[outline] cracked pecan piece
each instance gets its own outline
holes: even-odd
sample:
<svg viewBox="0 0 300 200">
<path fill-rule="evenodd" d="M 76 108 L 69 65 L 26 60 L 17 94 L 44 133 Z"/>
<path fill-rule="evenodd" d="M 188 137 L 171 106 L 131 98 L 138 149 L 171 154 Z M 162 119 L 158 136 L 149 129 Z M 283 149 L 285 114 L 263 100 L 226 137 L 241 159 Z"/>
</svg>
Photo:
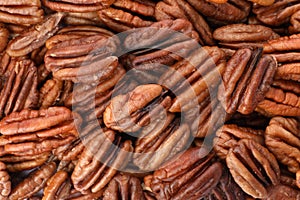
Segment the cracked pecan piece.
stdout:
<svg viewBox="0 0 300 200">
<path fill-rule="evenodd" d="M 155 9 L 155 18 L 159 21 L 165 20 L 168 19 L 185 19 L 190 21 L 194 28 L 198 33 L 200 37 L 199 39 L 201 45 L 213 45 L 214 43 L 211 30 L 209 26 L 205 20 L 190 4 L 183 0 L 164 0 L 157 3 Z"/>
<path fill-rule="evenodd" d="M 103 200 L 128 200 L 126 199 L 135 200 L 146 200 L 140 180 L 136 177 L 124 174 L 118 174 L 111 180 L 104 192 L 103 196 Z"/>
<path fill-rule="evenodd" d="M 7 46 L 6 51 L 10 56 L 24 56 L 36 49 L 37 49 L 45 44 L 46 40 L 49 38 L 57 32 L 59 28 L 58 24 L 59 24 L 64 15 L 63 13 L 56 13 L 51 15 L 46 18 L 39 24 L 37 24 L 33 26 L 24 32 L 23 32 L 18 36 L 11 40 Z"/>
<path fill-rule="evenodd" d="M 110 37 L 113 33 L 97 27 L 90 27 L 90 31 L 88 26 L 84 26 L 82 27 L 73 27 L 64 29 L 46 42 L 46 46 L 48 49 L 45 55 L 45 65 L 48 70 L 52 72 L 54 77 L 60 80 L 70 80 L 74 82 L 84 82 L 88 83 L 99 82 L 111 76 L 118 66 L 118 58 L 112 55 L 116 52 L 119 41 L 116 37 Z"/>
<path fill-rule="evenodd" d="M 200 199 L 208 195 L 215 188 L 219 181 L 222 175 L 222 164 L 213 160 L 215 155 L 209 153 L 206 149 L 197 147 L 195 148 L 191 148 L 183 153 L 164 164 L 164 166 L 154 172 L 151 182 L 151 188 L 157 199 L 170 199 L 174 200 L 185 199 Z"/>
<path fill-rule="evenodd" d="M 36 24 L 42 21 L 44 16 L 43 17 L 44 13 L 42 7 L 41 9 L 41 4 L 40 0 L 21 0 L 23 1 L 17 0 L 2 0 L 0 3 L 0 21 L 6 23 L 22 25 L 27 25 Z"/>
<path fill-rule="evenodd" d="M 265 55 L 261 56 L 262 49 L 258 49 L 252 50 L 247 48 L 243 48 L 236 51 L 235 53 L 228 62 L 224 73 L 222 77 L 223 81 L 219 88 L 218 94 L 218 98 L 222 104 L 227 113 L 232 114 L 237 111 L 243 114 L 248 114 L 254 111 L 257 106 L 259 102 L 263 100 L 273 80 L 274 75 L 277 68 L 277 63 L 275 59 L 271 56 Z"/>
<path fill-rule="evenodd" d="M 109 8 L 101 10 L 98 13 L 101 20 L 106 26 L 115 31 L 120 32 L 127 31 L 133 28 L 137 28 L 150 26 L 154 22 L 155 2 L 151 0 L 138 1 L 140 0 L 116 0 Z"/>
<path fill-rule="evenodd" d="M 22 57 L 12 58 L 5 54 L 2 59 L 1 71 L 2 71 L 1 77 L 2 81 L 0 96 L 1 99 L 0 104 L 0 116 L 1 118 L 13 112 L 28 108 L 36 108 L 38 101 L 39 94 L 37 90 L 37 70 L 32 61 L 28 59 Z"/>
<path fill-rule="evenodd" d="M 129 159 L 129 153 L 133 151 L 133 148 L 130 140 L 122 141 L 121 142 L 121 138 L 116 135 L 114 131 L 108 129 L 101 132 L 98 124 L 95 128 L 90 131 L 91 136 L 84 142 L 85 148 L 80 156 L 80 157 L 71 176 L 71 179 L 74 185 L 74 188 L 84 194 L 91 192 L 92 193 L 96 193 L 100 191 L 107 185 L 117 172 L 117 171 L 126 166 Z M 98 123 L 96 122 L 90 122 L 93 123 Z"/>
<path fill-rule="evenodd" d="M 138 138 L 136 142 L 133 157 L 133 163 L 137 166 L 142 170 L 147 171 L 152 171 L 158 169 L 161 165 L 169 160 L 185 149 L 189 146 L 190 132 L 188 125 L 181 122 L 179 118 L 174 115 L 175 114 L 161 112 L 157 114 L 157 117 L 155 118 L 155 122 L 153 122 L 147 127 L 143 128 L 139 131 Z"/>
<path fill-rule="evenodd" d="M 30 173 L 28 177 L 27 177 L 23 180 L 12 190 L 10 196 L 9 194 L 9 199 L 12 200 L 17 200 L 19 199 L 32 197 L 33 195 L 39 191 L 45 186 L 48 179 L 54 174 L 56 169 L 56 165 L 55 162 L 50 162 L 45 164 L 36 170 Z"/>
<path fill-rule="evenodd" d="M 44 5 L 52 10 L 58 11 L 61 12 L 90 12 L 97 11 L 108 7 L 116 0 L 59 0 L 61 1 L 53 0 L 42 0 L 42 2 Z"/>
<path fill-rule="evenodd" d="M 288 166 L 288 168 L 291 172 L 296 173 L 300 168 L 300 123 L 299 119 L 295 118 L 286 118 L 277 116 L 272 118 L 270 122 L 268 127 L 266 128 L 265 141 L 267 148 L 274 154 L 278 161 Z"/>
<path fill-rule="evenodd" d="M 0 162 L 0 178 L 1 176 L 0 181 L 0 199 L 3 200 L 7 199 L 11 191 L 11 185 L 10 176 L 6 170 L 6 165 L 2 162 Z"/>
<path fill-rule="evenodd" d="M 256 130 L 251 128 L 243 127 L 239 126 L 235 124 L 226 124 L 219 128 L 216 133 L 216 137 L 214 139 L 214 149 L 216 153 L 221 159 L 225 159 L 230 149 L 235 147 L 238 143 L 239 140 L 244 139 L 248 139 L 252 140 L 261 144 L 264 144 L 264 131 L 262 130 Z"/>
<path fill-rule="evenodd" d="M 252 140 L 246 139 L 241 139 L 234 147 L 230 149 L 227 155 L 226 160 L 227 165 L 235 181 L 242 189 L 246 193 L 255 198 L 266 198 L 268 195 L 268 189 L 279 184 L 280 172 L 279 166 L 276 159 L 273 154 L 269 152 L 267 148 L 256 142 Z"/>
<path fill-rule="evenodd" d="M 44 152 L 49 152 L 53 149 L 71 142 L 73 140 L 78 136 L 77 127 L 80 127 L 81 121 L 80 117 L 65 107 L 51 107 L 47 109 L 33 110 L 26 109 L 19 112 L 14 112 L 0 120 L 0 131 L 3 135 L 0 136 L 0 155 L 10 154 L 22 156 L 40 154 Z"/>
</svg>

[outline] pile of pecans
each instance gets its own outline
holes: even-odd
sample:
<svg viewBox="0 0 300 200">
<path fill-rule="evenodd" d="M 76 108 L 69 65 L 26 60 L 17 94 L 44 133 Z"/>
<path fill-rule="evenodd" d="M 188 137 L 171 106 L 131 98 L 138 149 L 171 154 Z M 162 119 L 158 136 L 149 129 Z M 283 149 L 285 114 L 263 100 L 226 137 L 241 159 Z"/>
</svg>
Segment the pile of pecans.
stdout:
<svg viewBox="0 0 300 200">
<path fill-rule="evenodd" d="M 300 200 L 300 0 L 58 0 L 0 0 L 0 200 L 30 199 L 55 200 L 103 199 L 138 200 L 196 200 L 200 199 L 225 200 L 261 199 L 276 200 Z"/>
</svg>

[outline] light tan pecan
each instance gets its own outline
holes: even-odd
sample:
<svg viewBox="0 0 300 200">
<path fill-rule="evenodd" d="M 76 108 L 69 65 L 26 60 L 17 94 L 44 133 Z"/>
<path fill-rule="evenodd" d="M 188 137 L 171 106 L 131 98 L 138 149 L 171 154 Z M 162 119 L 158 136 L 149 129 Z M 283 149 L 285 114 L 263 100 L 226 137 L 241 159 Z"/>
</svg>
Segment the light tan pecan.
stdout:
<svg viewBox="0 0 300 200">
<path fill-rule="evenodd" d="M 8 197 L 11 191 L 11 185 L 10 176 L 6 170 L 6 165 L 2 162 L 0 162 L 0 178 L 1 176 L 0 181 L 0 198 L 1 200 L 5 200 L 9 198 Z"/>
<path fill-rule="evenodd" d="M 265 134 L 267 148 L 274 154 L 278 161 L 288 166 L 288 168 L 291 172 L 296 173 L 300 168 L 300 121 L 295 118 L 286 118 L 277 116 L 272 118 L 269 125 L 266 129 L 266 136 Z"/>
<path fill-rule="evenodd" d="M 111 180 L 104 192 L 103 199 L 104 200 L 128 200 L 126 199 L 135 200 L 146 200 L 142 187 L 140 180 L 136 177 L 124 174 L 118 174 Z"/>
<path fill-rule="evenodd" d="M 52 10 L 63 12 L 91 12 L 103 9 L 108 7 L 116 0 L 62 0 L 58 1 L 54 0 L 42 0 L 43 4 L 47 7 L 48 7 Z"/>
<path fill-rule="evenodd" d="M 54 174 L 56 169 L 56 165 L 55 162 L 50 162 L 43 165 L 43 166 L 32 172 L 14 188 L 9 196 L 9 200 L 17 200 L 21 198 L 27 198 L 31 197 L 36 193 L 42 189 L 45 185 L 48 179 Z"/>
<path fill-rule="evenodd" d="M 190 131 L 188 125 L 181 122 L 179 118 L 174 116 L 174 114 L 161 112 L 157 114 L 157 117 L 155 118 L 155 122 L 153 122 L 148 126 L 140 130 L 137 136 L 138 138 L 136 142 L 133 156 L 133 160 L 134 164 L 142 170 L 147 171 L 152 171 L 157 169 L 164 163 L 171 159 L 179 153 L 189 147 Z"/>
<path fill-rule="evenodd" d="M 268 195 L 268 188 L 275 186 L 279 184 L 280 172 L 279 166 L 276 159 L 273 154 L 269 152 L 267 148 L 256 142 L 252 140 L 246 139 L 241 139 L 234 147 L 230 149 L 227 155 L 226 160 L 227 165 L 236 183 L 242 188 L 244 192 L 255 198 L 266 198 Z"/>
<path fill-rule="evenodd" d="M 59 24 L 64 15 L 63 13 L 56 13 L 52 15 L 51 15 L 46 18 L 39 24 L 33 26 L 26 31 L 21 33 L 21 34 L 10 41 L 6 49 L 6 52 L 11 56 L 23 56 L 42 46 L 43 46 L 47 39 L 57 32 L 59 28 L 58 24 Z"/>
<path fill-rule="evenodd" d="M 219 128 L 216 133 L 216 137 L 214 139 L 214 149 L 216 153 L 221 159 L 225 159 L 227 155 L 230 148 L 234 148 L 238 143 L 239 140 L 244 139 L 248 139 L 252 140 L 261 144 L 264 144 L 264 139 L 263 134 L 264 136 L 264 131 L 262 130 L 255 130 L 255 129 L 238 126 L 235 124 L 226 124 Z"/>
<path fill-rule="evenodd" d="M 40 0 L 2 0 L 0 3 L 0 21 L 6 23 L 16 24 L 21 25 L 27 25 L 36 24 L 42 21 L 43 19 L 43 15 L 44 13 L 42 7 L 41 9 L 41 4 Z"/>
<path fill-rule="evenodd" d="M 136 0 L 116 0 L 111 7 L 102 10 L 98 13 L 101 20 L 107 26 L 111 29 L 120 32 L 126 31 L 133 28 L 145 27 L 149 26 L 153 23 L 153 19 L 150 18 L 154 18 L 155 2 L 151 0 L 146 0 L 142 1 Z"/>
<path fill-rule="evenodd" d="M 13 112 L 28 108 L 37 108 L 38 99 L 39 95 L 37 89 L 37 70 L 32 61 L 28 59 L 22 57 L 12 58 L 6 54 L 2 59 L 1 72 L 2 70 L 1 78 L 3 82 L 1 86 L 0 99 L 1 97 L 0 106 L 0 116 L 1 118 Z"/>
<path fill-rule="evenodd" d="M 248 114 L 254 111 L 260 101 L 262 101 L 269 88 L 273 80 L 274 75 L 277 68 L 277 63 L 275 59 L 271 56 L 265 55 L 261 57 L 262 49 L 258 49 L 252 50 L 247 48 L 243 48 L 236 51 L 236 52 L 231 58 L 228 62 L 224 73 L 222 77 L 223 81 L 219 88 L 218 94 L 218 98 L 222 104 L 227 113 L 233 113 L 237 111 L 243 114 Z"/>
<path fill-rule="evenodd" d="M 3 135 L 0 136 L 0 155 L 8 154 L 19 155 L 36 155 L 45 152 L 49 152 L 53 149 L 63 145 L 69 143 L 77 137 L 78 137 L 77 127 L 80 127 L 81 121 L 80 117 L 65 107 L 49 107 L 48 109 L 32 110 L 25 109 L 19 112 L 14 112 L 4 118 L 0 122 L 0 131 Z"/>
</svg>

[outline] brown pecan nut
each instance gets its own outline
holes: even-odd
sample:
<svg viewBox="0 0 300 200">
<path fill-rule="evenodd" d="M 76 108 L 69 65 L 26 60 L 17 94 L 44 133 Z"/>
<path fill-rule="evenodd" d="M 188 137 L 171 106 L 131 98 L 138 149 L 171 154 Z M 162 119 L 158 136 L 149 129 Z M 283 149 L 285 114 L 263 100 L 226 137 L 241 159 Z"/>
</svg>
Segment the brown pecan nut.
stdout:
<svg viewBox="0 0 300 200">
<path fill-rule="evenodd" d="M 208 154 L 208 152 L 205 148 L 196 148 L 192 148 L 188 150 L 182 154 L 169 161 L 160 169 L 155 171 L 153 175 L 151 184 L 151 188 L 155 195 L 157 199 L 170 199 L 174 200 L 185 199 L 200 199 L 208 195 L 215 188 L 221 178 L 223 165 L 219 162 L 213 162 L 214 154 Z"/>
<path fill-rule="evenodd" d="M 299 33 L 300 31 L 300 20 L 299 22 L 300 18 L 299 19 L 300 15 L 300 10 L 299 10 L 295 12 L 294 12 L 291 17 L 290 20 L 290 24 L 291 24 L 288 28 L 290 34 L 292 34 Z"/>
<path fill-rule="evenodd" d="M 228 62 L 224 73 L 222 77 L 223 81 L 219 88 L 218 94 L 218 98 L 221 102 L 227 113 L 233 113 L 237 111 L 243 114 L 248 114 L 254 111 L 259 102 L 263 100 L 265 94 L 268 90 L 273 79 L 273 77 L 277 68 L 277 64 L 276 60 L 272 57 L 267 55 L 261 57 L 261 49 L 251 50 L 247 48 L 243 48 L 238 50 L 232 57 Z"/>
<path fill-rule="evenodd" d="M 0 52 L 2 52 L 5 48 L 8 42 L 9 36 L 9 32 L 5 26 L 3 26 L 5 25 L 0 23 Z"/>
<path fill-rule="evenodd" d="M 279 0 L 281 1 L 277 1 L 272 5 L 268 6 L 258 5 L 254 5 L 253 12 L 260 21 L 268 25 L 277 26 L 281 25 L 285 23 L 289 22 L 290 18 L 294 13 L 300 9 L 300 5 L 298 0 Z"/>
<path fill-rule="evenodd" d="M 22 171 L 29 170 L 33 169 L 42 165 L 48 160 L 50 154 L 49 152 L 45 152 L 45 153 L 35 155 L 25 156 L 19 156 L 11 155 L 1 156 L 0 158 L 0 162 L 6 163 L 7 171 L 12 172 L 18 172 Z"/>
<path fill-rule="evenodd" d="M 96 12 L 79 13 L 75 12 L 71 12 L 67 13 L 67 14 L 63 21 L 67 24 L 70 25 L 89 25 L 100 26 L 104 25 L 102 21 L 101 21 L 97 12 L 95 11 Z"/>
<path fill-rule="evenodd" d="M 61 80 L 71 80 L 74 82 L 90 82 L 101 81 L 111 76 L 118 65 L 118 58 L 112 55 L 114 54 L 120 41 L 116 37 L 112 38 L 108 38 L 112 35 L 112 33 L 103 29 L 95 27 L 89 31 L 87 27 L 76 27 L 74 28 L 65 29 L 55 36 L 47 41 L 46 45 L 48 49 L 45 56 L 45 64 L 47 69 L 53 72 L 53 76 Z"/>
<path fill-rule="evenodd" d="M 254 3 L 256 3 L 263 6 L 269 6 L 273 4 L 274 2 L 274 0 L 248 0 L 251 1 Z M 217 3 L 225 3 L 228 1 L 226 0 L 209 0 L 210 2 Z"/>
<path fill-rule="evenodd" d="M 206 44 L 207 45 L 213 45 L 214 43 L 212 36 L 212 34 L 210 28 L 204 19 L 190 4 L 183 0 L 164 0 L 157 3 L 155 9 L 155 16 L 157 20 L 162 21 L 160 20 L 173 19 L 184 19 L 189 20 L 194 27 L 195 30 L 199 33 L 200 39 L 200 44 L 202 45 Z"/>
<path fill-rule="evenodd" d="M 264 136 L 264 131 L 262 130 L 255 130 L 251 128 L 241 127 L 234 124 L 225 124 L 227 125 L 223 125 L 220 129 L 218 129 L 216 133 L 216 137 L 214 139 L 214 149 L 216 153 L 221 159 L 225 159 L 227 155 L 230 148 L 234 148 L 238 143 L 239 140 L 244 139 L 249 139 L 259 143 L 262 144 L 264 143 L 264 139 L 263 134 Z"/>
<path fill-rule="evenodd" d="M 248 46 L 261 47 L 263 46 L 262 42 L 266 42 L 265 41 L 274 39 L 279 38 L 279 35 L 276 33 L 270 28 L 261 25 L 247 24 L 231 24 L 229 25 L 220 27 L 213 32 L 213 35 L 214 39 L 219 41 L 219 45 L 226 47 L 233 48 L 237 48 L 244 47 Z"/>
<path fill-rule="evenodd" d="M 53 0 L 42 0 L 42 1 L 44 5 L 52 10 L 63 12 L 90 12 L 97 11 L 108 7 L 116 0 L 83 0 L 85 1 L 79 0 L 59 0 L 61 1 Z"/>
<path fill-rule="evenodd" d="M 40 0 L 24 0 L 20 1 L 16 0 L 10 1 L 12 0 L 2 0 L 0 3 L 0 20 L 1 22 L 14 24 L 25 25 L 37 24 L 43 20 L 43 15 L 44 13 L 42 7 L 41 9 L 41 4 Z"/>
<path fill-rule="evenodd" d="M 1 97 L 0 106 L 0 117 L 6 116 L 12 112 L 19 111 L 26 108 L 36 108 L 38 101 L 38 97 L 39 95 L 37 89 L 37 70 L 34 64 L 31 60 L 20 57 L 16 58 L 10 58 L 9 56 L 5 56 L 2 61 L 1 71 L 3 73 L 1 77 L 3 83 L 1 87 L 0 99 Z"/>
<path fill-rule="evenodd" d="M 111 130 L 103 130 L 103 133 L 99 129 L 99 125 L 90 131 L 91 136 L 87 138 L 84 142 L 85 148 L 80 156 L 80 157 L 71 176 L 71 179 L 74 185 L 75 189 L 79 191 L 84 194 L 89 192 L 94 193 L 98 192 L 105 187 L 117 172 L 117 170 L 122 168 L 126 166 L 129 159 L 129 152 L 133 152 L 133 148 L 130 141 L 121 142 L 121 138 L 115 135 L 115 132 Z M 93 123 L 98 123 L 96 122 L 90 122 Z"/>
<path fill-rule="evenodd" d="M 267 197 L 264 199 L 269 200 L 278 200 L 287 199 L 296 200 L 300 199 L 300 190 L 298 190 L 294 188 L 284 185 L 278 185 L 276 186 L 271 188 L 269 192 Z"/>
<path fill-rule="evenodd" d="M 102 22 L 111 29 L 115 31 L 120 32 L 126 31 L 133 28 L 145 27 L 149 26 L 153 23 L 153 19 L 155 10 L 155 2 L 151 0 L 146 0 L 142 1 L 136 0 L 117 0 L 111 5 L 113 6 L 99 11 L 99 16 Z"/>
<path fill-rule="evenodd" d="M 65 107 L 51 107 L 47 109 L 33 110 L 26 109 L 19 112 L 14 112 L 0 120 L 0 131 L 3 135 L 0 136 L 0 155 L 8 154 L 19 155 L 34 155 L 49 151 L 72 141 L 78 136 L 77 127 L 80 127 L 81 121 L 80 117 Z"/>
<path fill-rule="evenodd" d="M 13 189 L 9 197 L 10 200 L 17 200 L 23 198 L 27 198 L 31 197 L 45 186 L 48 179 L 54 174 L 56 169 L 56 165 L 55 162 L 50 162 L 45 164 L 41 167 L 35 171 L 31 172 L 28 177 L 23 180 L 14 188 Z"/>
<path fill-rule="evenodd" d="M 230 149 L 227 155 L 226 160 L 227 165 L 236 183 L 242 188 L 244 192 L 255 198 L 266 198 L 268 195 L 268 188 L 279 184 L 280 172 L 279 166 L 276 159 L 273 154 L 269 152 L 267 148 L 264 147 L 260 144 L 252 140 L 246 139 L 241 139 L 234 147 Z"/>
<path fill-rule="evenodd" d="M 271 119 L 269 126 L 266 129 L 265 140 L 267 148 L 274 154 L 278 161 L 288 166 L 288 168 L 291 172 L 296 173 L 300 168 L 300 121 L 295 118 L 286 118 L 277 116 Z"/>
<path fill-rule="evenodd" d="M 300 170 L 298 170 L 296 174 L 296 184 L 299 189 L 300 189 Z"/>
<path fill-rule="evenodd" d="M 69 196 L 71 192 L 71 182 L 67 172 L 60 170 L 62 171 L 58 171 L 50 178 L 49 178 L 44 189 L 43 196 L 42 200 L 62 199 L 67 199 Z"/>
<path fill-rule="evenodd" d="M 146 200 L 142 187 L 140 180 L 136 177 L 124 174 L 118 174 L 111 180 L 104 192 L 103 199 L 104 200 L 110 200 L 114 199 L 125 200 L 129 199 L 132 200 Z"/>
<path fill-rule="evenodd" d="M 7 45 L 6 52 L 11 56 L 23 56 L 42 46 L 43 46 L 47 39 L 57 32 L 59 28 L 58 25 L 64 15 L 63 13 L 56 13 L 52 15 L 51 15 L 45 19 L 44 20 L 44 21 L 39 24 L 33 26 L 26 31 L 22 33 L 9 42 L 8 47 Z"/>
<path fill-rule="evenodd" d="M 141 85 L 137 86 L 134 90 L 128 93 L 123 95 L 119 95 L 112 98 L 110 104 L 106 108 L 103 115 L 103 119 L 106 126 L 115 130 L 126 132 L 133 132 L 137 131 L 143 127 L 149 125 L 150 121 L 152 121 L 156 118 L 157 114 L 166 110 L 170 107 L 171 102 L 171 98 L 168 96 L 166 94 L 161 86 L 156 84 L 148 84 L 146 85 Z"/>
<path fill-rule="evenodd" d="M 48 49 L 44 46 L 41 47 L 32 51 L 30 55 L 30 59 L 34 61 L 34 63 L 38 66 L 42 65 L 44 62 L 44 56 L 47 50 Z"/>
<path fill-rule="evenodd" d="M 153 122 L 148 126 L 140 130 L 135 146 L 135 152 L 133 156 L 133 161 L 136 166 L 143 170 L 148 171 L 152 171 L 159 168 L 161 164 L 171 159 L 180 152 L 185 149 L 189 146 L 190 131 L 188 125 L 180 122 L 180 118 L 174 116 L 176 115 L 170 113 L 166 114 L 163 112 L 156 115 L 155 122 Z"/>
<path fill-rule="evenodd" d="M 296 81 L 278 80 L 274 80 L 271 86 L 271 87 L 265 95 L 265 99 L 259 103 L 256 109 L 259 112 L 265 115 L 270 116 L 280 115 L 283 116 L 300 116 L 300 83 Z"/>
<path fill-rule="evenodd" d="M 10 177 L 7 171 L 6 170 L 6 165 L 2 162 L 0 162 L 0 178 L 1 176 L 0 181 L 0 199 L 3 200 L 7 199 L 7 198 L 9 195 L 11 191 L 11 184 Z"/>
</svg>

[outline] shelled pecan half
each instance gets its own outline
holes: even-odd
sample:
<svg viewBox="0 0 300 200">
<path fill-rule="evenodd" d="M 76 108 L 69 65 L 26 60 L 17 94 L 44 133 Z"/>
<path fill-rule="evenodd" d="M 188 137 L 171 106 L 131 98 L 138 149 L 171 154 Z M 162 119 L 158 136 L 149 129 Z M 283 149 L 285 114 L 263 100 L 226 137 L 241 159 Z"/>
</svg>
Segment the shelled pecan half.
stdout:
<svg viewBox="0 0 300 200">
<path fill-rule="evenodd" d="M 262 49 L 258 49 L 252 50 L 247 48 L 243 48 L 236 51 L 235 53 L 228 62 L 224 73 L 222 77 L 223 81 L 219 88 L 218 97 L 227 113 L 233 113 L 237 111 L 243 114 L 248 114 L 254 111 L 260 101 L 262 101 L 271 84 L 273 80 L 273 77 L 277 68 L 277 63 L 275 59 L 271 56 L 265 55 L 261 57 Z"/>
<path fill-rule="evenodd" d="M 254 3 L 256 3 L 263 6 L 269 6 L 273 4 L 274 2 L 274 0 L 248 0 L 251 1 Z M 226 0 L 209 0 L 210 2 L 217 3 L 225 3 L 228 1 Z"/>
<path fill-rule="evenodd" d="M 0 22 L 8 23 L 13 24 L 23 25 L 27 26 L 32 24 L 36 24 L 42 21 L 44 16 L 44 12 L 42 8 L 41 9 L 41 4 L 40 0 L 24 0 L 20 1 L 16 0 L 10 1 L 12 0 L 2 0 L 0 3 Z"/>
<path fill-rule="evenodd" d="M 56 169 L 56 165 L 55 162 L 48 162 L 50 163 L 46 163 L 42 166 L 36 170 L 30 173 L 28 177 L 23 180 L 14 188 L 9 196 L 9 200 L 17 200 L 21 198 L 27 198 L 31 197 L 36 193 L 40 191 L 46 184 L 47 180 L 54 174 Z"/>
<path fill-rule="evenodd" d="M 104 26 L 104 24 L 100 19 L 98 14 L 95 10 L 95 12 L 82 13 L 72 12 L 67 13 L 66 17 L 63 20 L 66 24 L 71 25 L 85 25 L 90 26 L 88 25 L 99 26 Z"/>
<path fill-rule="evenodd" d="M 235 181 L 243 190 L 245 192 L 255 198 L 266 198 L 268 195 L 268 189 L 279 184 L 280 172 L 279 166 L 276 159 L 273 154 L 269 152 L 267 148 L 256 142 L 252 140 L 246 139 L 241 139 L 234 147 L 230 149 L 227 155 L 226 160 L 227 165 Z"/>
<path fill-rule="evenodd" d="M 267 148 L 274 154 L 278 161 L 288 166 L 288 168 L 291 172 L 296 173 L 300 168 L 300 123 L 299 119 L 295 118 L 286 118 L 277 116 L 272 118 L 266 130 L 265 140 Z"/>
<path fill-rule="evenodd" d="M 190 135 L 190 131 L 188 125 L 181 122 L 179 117 L 175 117 L 175 115 L 170 113 L 166 114 L 163 112 L 157 114 L 157 116 L 151 124 L 147 127 L 143 128 L 139 131 L 138 138 L 136 142 L 133 157 L 133 163 L 137 166 L 142 170 L 147 171 L 152 171 L 159 168 L 161 164 L 166 162 L 175 156 L 182 151 L 188 148 L 189 144 Z"/>
<path fill-rule="evenodd" d="M 47 7 L 55 11 L 66 12 L 90 12 L 97 11 L 108 7 L 116 0 L 83 0 L 85 1 L 79 0 L 62 0 L 58 1 L 54 0 L 42 0 L 42 3 Z"/>
<path fill-rule="evenodd" d="M 124 174 L 118 174 L 111 180 L 104 192 L 103 199 L 104 200 L 132 200 L 146 200 L 140 180 L 136 177 Z"/>
<path fill-rule="evenodd" d="M 0 181 L 0 199 L 3 200 L 7 199 L 7 198 L 9 195 L 11 191 L 11 185 L 10 176 L 6 170 L 6 165 L 2 162 L 0 162 L 0 178 L 1 176 Z"/>
<path fill-rule="evenodd" d="M 0 23 L 0 52 L 1 52 L 5 49 L 8 42 L 9 36 L 9 32 L 5 26 L 4 24 Z"/>
<path fill-rule="evenodd" d="M 166 111 L 170 107 L 171 103 L 171 98 L 165 93 L 160 85 L 154 84 L 149 84 L 145 85 L 141 85 L 137 86 L 134 90 L 126 94 L 116 96 L 111 99 L 110 104 L 106 108 L 104 112 L 103 117 L 104 122 L 107 127 L 116 130 L 126 132 L 133 132 L 137 131 L 143 127 L 146 126 L 156 118 L 158 113 Z"/>
<path fill-rule="evenodd" d="M 138 0 L 116 0 L 109 8 L 101 10 L 98 13 L 101 20 L 106 26 L 115 31 L 120 32 L 126 31 L 135 28 L 146 27 L 151 25 L 154 21 L 155 1 L 149 0 L 140 1 Z"/>
<path fill-rule="evenodd" d="M 99 127 L 96 127 L 90 131 L 91 136 L 84 142 L 85 148 L 80 156 L 80 157 L 71 176 L 71 179 L 74 185 L 75 189 L 79 191 L 84 194 L 89 192 L 94 193 L 98 192 L 105 187 L 114 176 L 117 172 L 117 170 L 122 168 L 126 166 L 129 159 L 129 153 L 133 151 L 133 148 L 129 140 L 123 142 L 120 137 L 116 136 L 115 132 L 108 129 L 102 131 L 104 132 L 99 131 Z M 96 121 L 91 123 L 97 123 Z"/>
<path fill-rule="evenodd" d="M 209 153 L 206 149 L 197 147 L 195 148 L 191 148 L 186 151 L 182 154 L 176 157 L 169 161 L 162 167 L 154 172 L 151 183 L 151 188 L 157 199 L 170 199 L 174 200 L 185 199 L 200 199 L 208 195 L 215 188 L 219 181 L 222 175 L 222 164 L 213 160 L 215 155 Z"/>
<path fill-rule="evenodd" d="M 59 24 L 64 15 L 63 13 L 56 13 L 51 15 L 46 18 L 39 24 L 33 26 L 24 32 L 23 32 L 18 36 L 11 40 L 7 46 L 6 51 L 10 56 L 24 56 L 36 49 L 37 49 L 45 44 L 46 40 L 49 38 L 57 32 L 59 28 L 58 24 Z"/>
<path fill-rule="evenodd" d="M 0 104 L 0 116 L 1 118 L 13 112 L 28 108 L 36 108 L 37 106 L 39 95 L 37 89 L 37 70 L 32 61 L 28 59 L 22 57 L 12 58 L 7 55 L 2 56 L 1 70 L 2 72 L 1 77 L 2 81 L 0 96 L 1 99 Z"/>
<path fill-rule="evenodd" d="M 77 127 L 80 127 L 81 121 L 80 117 L 65 107 L 50 107 L 46 109 L 31 110 L 26 109 L 19 112 L 14 112 L 0 120 L 0 131 L 3 135 L 0 136 L 0 155 L 12 154 L 22 156 L 39 154 L 45 152 L 49 152 L 53 149 L 66 144 L 78 137 Z"/>
<path fill-rule="evenodd" d="M 264 139 L 263 134 L 264 136 L 264 131 L 262 130 L 255 130 L 255 129 L 238 126 L 235 124 L 226 124 L 224 125 L 216 131 L 216 136 L 214 139 L 214 149 L 216 153 L 221 159 L 225 159 L 227 155 L 230 148 L 234 148 L 238 143 L 239 140 L 244 139 L 249 139 L 259 143 L 262 144 L 264 143 Z"/>
</svg>

